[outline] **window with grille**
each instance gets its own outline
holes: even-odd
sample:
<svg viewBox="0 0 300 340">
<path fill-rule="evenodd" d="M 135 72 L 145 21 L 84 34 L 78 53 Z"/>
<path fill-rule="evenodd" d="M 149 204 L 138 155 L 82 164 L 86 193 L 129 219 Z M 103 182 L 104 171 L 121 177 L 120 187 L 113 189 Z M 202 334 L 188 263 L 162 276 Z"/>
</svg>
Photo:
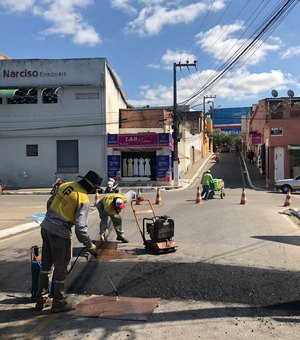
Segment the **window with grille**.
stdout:
<svg viewBox="0 0 300 340">
<path fill-rule="evenodd" d="M 79 166 L 78 163 L 78 140 L 57 140 L 57 173 L 78 173 Z"/>
<path fill-rule="evenodd" d="M 38 145 L 36 144 L 29 144 L 31 145 L 26 145 L 26 155 L 27 157 L 38 156 Z"/>
</svg>

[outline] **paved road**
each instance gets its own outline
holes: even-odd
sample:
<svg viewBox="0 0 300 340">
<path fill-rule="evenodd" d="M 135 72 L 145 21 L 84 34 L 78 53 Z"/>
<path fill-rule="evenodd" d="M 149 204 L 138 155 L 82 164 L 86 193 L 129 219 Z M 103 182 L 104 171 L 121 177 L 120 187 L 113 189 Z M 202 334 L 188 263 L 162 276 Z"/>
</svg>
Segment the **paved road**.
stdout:
<svg viewBox="0 0 300 340">
<path fill-rule="evenodd" d="M 175 238 L 179 246 L 177 253 L 155 256 L 145 253 L 131 210 L 126 208 L 124 215 L 124 224 L 130 241 L 129 245 L 121 245 L 119 249 L 129 249 L 137 251 L 137 259 L 106 262 L 88 262 L 80 257 L 68 279 L 68 292 L 77 303 L 91 294 L 115 295 L 107 275 L 113 280 L 121 296 L 140 297 L 161 297 L 160 307 L 156 308 L 146 323 L 105 319 L 77 318 L 70 313 L 55 315 L 45 313 L 37 314 L 32 310 L 33 304 L 28 297 L 31 284 L 28 248 L 34 244 L 40 245 L 40 232 L 36 229 L 0 241 L 1 246 L 0 279 L 0 319 L 1 335 L 6 339 L 10 333 L 14 338 L 53 339 L 83 339 L 143 339 L 151 337 L 159 339 L 250 339 L 295 339 L 299 337 L 299 280 L 298 265 L 300 261 L 300 231 L 297 225 L 281 213 L 284 195 L 266 191 L 247 189 L 248 206 L 240 205 L 241 190 L 244 185 L 238 161 L 230 153 L 218 164 L 211 163 L 215 177 L 224 178 L 226 186 L 226 196 L 223 200 L 217 197 L 200 205 L 195 204 L 197 180 L 189 189 L 162 192 L 163 205 L 154 207 L 158 215 L 167 214 L 176 220 Z M 89 225 L 91 236 L 96 237 L 98 233 L 98 217 L 96 212 L 92 211 Z M 155 202 L 155 192 L 144 194 L 151 202 Z M 75 252 L 81 246 L 75 242 Z M 112 231 L 111 238 L 116 237 Z"/>
</svg>

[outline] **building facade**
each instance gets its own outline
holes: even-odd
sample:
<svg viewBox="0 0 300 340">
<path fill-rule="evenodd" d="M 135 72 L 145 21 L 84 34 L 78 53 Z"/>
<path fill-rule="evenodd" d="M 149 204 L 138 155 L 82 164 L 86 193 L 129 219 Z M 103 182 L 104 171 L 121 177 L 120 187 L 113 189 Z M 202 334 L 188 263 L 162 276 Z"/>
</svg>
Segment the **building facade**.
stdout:
<svg viewBox="0 0 300 340">
<path fill-rule="evenodd" d="M 118 77 L 110 67 L 105 58 L 93 58 L 91 59 L 63 59 L 59 60 L 41 59 L 15 60 L 10 59 L 0 60 L 0 178 L 7 187 L 49 187 L 54 181 L 56 175 L 65 180 L 72 180 L 92 169 L 101 174 L 105 179 L 107 175 L 107 149 L 108 144 L 107 135 L 119 133 L 119 108 L 129 108 Z"/>
<path fill-rule="evenodd" d="M 257 159 L 257 163 L 261 171 L 266 177 L 266 186 L 273 185 L 275 181 L 279 179 L 295 177 L 300 174 L 300 136 L 299 132 L 300 120 L 300 97 L 278 97 L 273 98 L 268 98 L 260 100 L 258 104 L 254 106 L 249 123 L 248 151 L 253 150 Z"/>
<path fill-rule="evenodd" d="M 123 183 L 135 182 L 146 183 L 152 183 L 164 185 L 171 185 L 173 180 L 173 150 L 174 142 L 172 134 L 173 117 L 171 109 L 153 108 L 146 108 L 142 109 L 120 109 L 119 126 L 119 134 L 110 134 L 107 136 L 108 154 L 108 173 L 110 177 L 116 178 Z M 178 144 L 179 162 L 179 177 L 183 175 L 193 164 L 201 158 L 200 141 L 199 114 L 192 112 L 180 112 L 180 140 Z"/>
</svg>

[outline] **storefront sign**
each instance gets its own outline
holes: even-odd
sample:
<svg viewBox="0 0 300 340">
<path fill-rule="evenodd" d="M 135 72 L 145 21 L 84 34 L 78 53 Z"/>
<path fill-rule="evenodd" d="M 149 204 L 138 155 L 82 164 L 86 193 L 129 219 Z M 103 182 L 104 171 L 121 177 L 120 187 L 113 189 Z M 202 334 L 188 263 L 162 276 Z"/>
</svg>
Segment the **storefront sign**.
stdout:
<svg viewBox="0 0 300 340">
<path fill-rule="evenodd" d="M 162 146 L 170 146 L 172 142 L 172 135 L 168 133 L 160 133 L 159 136 L 159 145 Z"/>
<path fill-rule="evenodd" d="M 157 174 L 156 172 L 157 181 L 164 182 L 169 182 L 171 179 L 171 174 L 172 176 L 171 169 L 171 156 L 169 155 L 162 155 L 164 156 L 158 155 L 160 156 L 156 156 L 156 162 Z"/>
<path fill-rule="evenodd" d="M 271 128 L 271 136 L 282 136 L 283 134 L 283 129 L 279 127 L 275 128 Z"/>
<path fill-rule="evenodd" d="M 107 168 L 108 177 L 113 178 L 118 180 L 120 179 L 121 163 L 121 159 L 120 155 L 108 155 L 107 158 L 107 162 L 108 170 Z"/>
<path fill-rule="evenodd" d="M 251 136 L 251 144 L 261 144 L 261 134 L 259 133 L 253 133 L 249 136 Z"/>
<path fill-rule="evenodd" d="M 108 147 L 125 147 L 123 148 L 130 147 L 150 147 L 167 146 L 171 147 L 172 143 L 172 135 L 168 133 L 140 133 L 136 134 L 108 134 Z"/>
<path fill-rule="evenodd" d="M 118 146 L 118 135 L 116 134 L 109 134 L 107 135 L 108 139 L 108 147 Z"/>
<path fill-rule="evenodd" d="M 158 134 L 154 133 L 150 133 L 152 134 L 121 134 L 117 137 L 119 137 L 118 144 L 119 147 L 156 147 L 158 144 Z"/>
<path fill-rule="evenodd" d="M 47 87 L 54 86 L 74 85 L 89 86 L 99 86 L 103 85 L 103 79 L 99 74 L 104 70 L 105 60 L 104 58 L 83 58 L 81 59 L 9 59 L 0 63 L 0 87 L 10 88 L 43 86 Z"/>
</svg>

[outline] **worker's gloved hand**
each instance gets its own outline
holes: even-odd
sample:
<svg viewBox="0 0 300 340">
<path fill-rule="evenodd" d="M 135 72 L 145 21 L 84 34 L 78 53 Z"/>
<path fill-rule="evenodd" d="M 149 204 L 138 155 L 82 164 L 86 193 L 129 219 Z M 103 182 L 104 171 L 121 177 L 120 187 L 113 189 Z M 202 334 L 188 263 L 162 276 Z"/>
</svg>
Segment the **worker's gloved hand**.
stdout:
<svg viewBox="0 0 300 340">
<path fill-rule="evenodd" d="M 86 246 L 88 251 L 88 252 L 96 258 L 97 258 L 96 245 L 94 243 L 90 243 Z"/>
<path fill-rule="evenodd" d="M 140 195 L 138 195 L 137 200 L 140 202 L 144 201 L 144 198 Z"/>
</svg>

